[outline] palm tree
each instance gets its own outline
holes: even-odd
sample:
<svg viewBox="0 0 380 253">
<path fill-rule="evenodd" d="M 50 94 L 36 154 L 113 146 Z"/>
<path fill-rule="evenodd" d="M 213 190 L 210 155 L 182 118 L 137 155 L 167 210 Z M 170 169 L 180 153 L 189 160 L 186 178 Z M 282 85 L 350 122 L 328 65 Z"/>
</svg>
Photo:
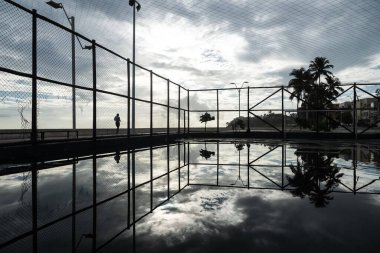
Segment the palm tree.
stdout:
<svg viewBox="0 0 380 253">
<path fill-rule="evenodd" d="M 310 91 L 312 78 L 311 74 L 309 70 L 305 70 L 303 67 L 299 69 L 293 69 L 289 75 L 295 77 L 289 81 L 288 86 L 289 88 L 293 88 L 293 93 L 289 96 L 292 101 L 295 97 L 297 100 L 297 109 L 299 105 L 299 100 L 304 99 L 305 95 L 306 94 Z"/>
<path fill-rule="evenodd" d="M 344 88 L 340 87 L 341 83 L 340 80 L 332 75 L 330 77 L 330 75 L 325 78 L 327 84 L 325 88 L 327 94 L 328 99 L 333 100 L 339 95 L 339 93 L 343 91 L 343 89 Z"/>
<path fill-rule="evenodd" d="M 328 70 L 334 67 L 333 65 L 329 64 L 331 62 L 324 57 L 317 57 L 312 61 L 310 62 L 309 69 L 313 77 L 314 81 L 318 80 L 318 84 L 320 85 L 320 81 L 321 75 L 323 75 L 327 76 L 332 75 L 332 72 Z"/>
</svg>

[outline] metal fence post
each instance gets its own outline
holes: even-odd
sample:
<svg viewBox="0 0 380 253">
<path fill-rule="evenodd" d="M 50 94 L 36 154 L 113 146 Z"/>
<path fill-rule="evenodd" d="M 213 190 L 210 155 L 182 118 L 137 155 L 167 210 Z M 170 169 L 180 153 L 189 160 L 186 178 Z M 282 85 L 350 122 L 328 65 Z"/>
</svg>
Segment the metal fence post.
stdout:
<svg viewBox="0 0 380 253">
<path fill-rule="evenodd" d="M 216 183 L 218 187 L 219 185 L 219 174 L 220 164 L 219 166 L 220 160 L 219 145 L 219 141 L 217 141 L 217 176 Z"/>
<path fill-rule="evenodd" d="M 38 246 L 37 247 L 38 241 L 38 223 L 37 219 L 38 215 L 38 202 L 37 193 L 38 195 L 37 188 L 37 183 L 38 177 L 37 172 L 38 174 L 37 166 L 35 162 L 33 162 L 32 165 L 32 181 L 31 185 L 32 195 L 32 228 L 33 234 L 32 238 L 33 242 L 33 252 L 37 252 Z"/>
<path fill-rule="evenodd" d="M 127 169 L 127 175 L 128 179 L 127 184 L 128 192 L 127 196 L 128 200 L 127 205 L 128 210 L 127 211 L 127 224 L 129 229 L 131 224 L 130 220 L 131 216 L 131 180 L 131 152 L 132 151 L 128 150 L 127 158 L 128 162 Z"/>
<path fill-rule="evenodd" d="M 97 225 L 97 165 L 96 154 L 94 154 L 93 157 L 93 195 L 92 193 L 93 205 L 93 228 L 92 235 L 93 233 L 92 249 L 94 253 L 96 249 L 96 243 Z"/>
<path fill-rule="evenodd" d="M 169 118 L 170 112 L 170 81 L 171 80 L 167 79 L 167 135 L 169 135 L 170 129 L 170 122 L 169 120 L 170 116 Z"/>
<path fill-rule="evenodd" d="M 353 84 L 354 94 L 354 99 L 353 103 L 354 107 L 354 127 L 353 125 L 354 129 L 353 129 L 354 131 L 354 138 L 357 139 L 357 96 L 356 87 L 356 83 Z"/>
<path fill-rule="evenodd" d="M 153 72 L 154 71 L 150 70 L 150 136 L 154 135 L 153 134 Z"/>
<path fill-rule="evenodd" d="M 184 130 L 183 132 L 185 135 L 186 131 L 186 112 L 187 111 L 183 110 L 183 126 Z"/>
<path fill-rule="evenodd" d="M 182 190 L 181 189 L 181 165 L 180 161 L 181 163 L 180 148 L 180 144 L 179 141 L 177 146 L 178 154 L 178 191 Z"/>
<path fill-rule="evenodd" d="M 181 89 L 179 85 L 178 88 L 178 135 L 179 135 L 181 130 L 180 129 L 180 115 L 181 117 L 180 110 L 181 105 L 180 101 L 180 97 Z"/>
<path fill-rule="evenodd" d="M 167 158 L 166 156 L 167 160 L 167 199 L 171 198 L 170 197 L 170 160 L 169 156 L 170 158 L 170 153 L 169 144 L 166 145 L 167 149 Z"/>
<path fill-rule="evenodd" d="M 284 87 L 283 85 L 281 90 L 282 94 L 282 131 L 284 140 L 286 138 L 285 135 L 286 137 L 285 132 L 285 123 L 284 125 L 285 121 L 284 108 Z"/>
<path fill-rule="evenodd" d="M 188 108 L 187 115 L 187 120 L 188 118 L 187 125 L 187 131 L 189 135 L 190 131 L 190 92 L 191 91 L 187 90 L 187 110 Z"/>
<path fill-rule="evenodd" d="M 150 196 L 151 194 L 150 203 L 150 211 L 153 212 L 153 149 L 151 145 L 150 147 Z"/>
<path fill-rule="evenodd" d="M 249 107 L 250 109 L 249 104 L 250 98 L 249 94 L 250 92 L 250 88 L 248 85 L 247 90 L 247 132 L 250 132 L 250 127 L 249 112 L 250 110 Z"/>
<path fill-rule="evenodd" d="M 76 70 L 75 51 L 75 34 L 74 36 L 75 28 L 75 20 L 73 16 L 71 18 L 72 36 L 71 35 L 72 48 L 72 92 L 72 105 L 73 129 L 76 129 L 76 91 L 75 87 L 76 83 Z"/>
<path fill-rule="evenodd" d="M 249 190 L 250 186 L 250 176 L 249 178 L 250 172 L 249 174 L 250 170 L 250 145 L 248 142 L 247 147 L 247 187 Z"/>
<path fill-rule="evenodd" d="M 127 126 L 127 133 L 128 139 L 130 136 L 130 130 L 131 114 L 130 116 L 131 110 L 130 105 L 131 105 L 130 101 L 131 85 L 130 77 L 131 79 L 130 70 L 130 60 L 128 57 L 127 62 L 127 68 L 128 84 L 128 88 L 127 92 L 128 98 L 127 102 L 128 104 L 127 119 L 128 117 Z"/>
<path fill-rule="evenodd" d="M 220 130 L 219 125 L 219 91 L 217 88 L 216 92 L 217 96 L 217 132 L 218 134 Z"/>
<path fill-rule="evenodd" d="M 96 140 L 97 134 L 97 117 L 96 112 L 97 114 L 96 93 L 97 86 L 96 73 L 96 44 L 95 40 L 92 40 L 92 52 L 93 70 L 93 131 L 92 136 L 93 140 Z"/>
<path fill-rule="evenodd" d="M 37 141 L 37 12 L 34 8 L 33 10 L 32 31 L 32 119 L 31 140 L 34 145 Z"/>
<path fill-rule="evenodd" d="M 75 252 L 75 250 L 76 242 L 75 244 L 76 238 L 76 214 L 75 216 L 76 208 L 76 200 L 77 202 L 76 193 L 76 161 L 74 157 L 73 161 L 72 176 L 72 214 L 74 214 L 72 217 L 72 252 Z"/>
</svg>

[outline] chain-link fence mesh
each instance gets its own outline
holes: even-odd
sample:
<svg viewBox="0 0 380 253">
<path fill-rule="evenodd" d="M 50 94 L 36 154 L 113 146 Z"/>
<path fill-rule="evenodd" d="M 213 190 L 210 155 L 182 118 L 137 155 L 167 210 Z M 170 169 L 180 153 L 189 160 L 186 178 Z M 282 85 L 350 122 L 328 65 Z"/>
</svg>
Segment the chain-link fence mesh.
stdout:
<svg viewBox="0 0 380 253">
<path fill-rule="evenodd" d="M 116 96 L 100 92 L 97 92 L 97 105 L 96 109 L 97 131 L 97 135 L 102 136 L 120 134 L 127 134 L 128 116 L 128 99 L 124 97 Z M 120 126 L 119 131 L 116 126 L 116 122 L 115 118 L 117 114 L 119 114 L 120 122 Z"/>
<path fill-rule="evenodd" d="M 44 20 L 38 19 L 37 24 L 37 72 L 39 77 L 41 77 L 53 80 L 70 84 L 72 83 L 72 50 L 71 33 L 68 32 Z"/>
<path fill-rule="evenodd" d="M 97 89 L 115 93 L 123 95 L 127 95 L 128 89 L 128 65 L 127 61 L 109 52 L 102 48 L 98 47 L 96 49 L 96 55 Z"/>
<path fill-rule="evenodd" d="M 11 69 L 17 71 L 31 74 L 32 70 L 32 15 L 4 1 L 0 2 L 0 41 L 1 45 L 0 56 L 0 66 L 2 67 Z"/>
<path fill-rule="evenodd" d="M 2 185 L 1 186 L 2 196 L 7 196 L 2 201 L 2 207 L 0 211 L 0 223 L 2 224 L 0 228 L 0 244 L 29 231 L 32 229 L 32 221 L 31 223 L 32 213 L 31 174 L 30 172 L 26 172 L 9 175 L 1 176 Z"/>
<path fill-rule="evenodd" d="M 0 127 L 0 141 L 5 142 L 14 142 L 30 140 L 32 135 L 41 139 L 61 139 L 65 137 L 102 137 L 128 134 L 128 121 L 133 122 L 128 116 L 136 115 L 135 122 L 136 131 L 131 131 L 132 134 L 149 134 L 152 120 L 153 134 L 166 133 L 169 126 L 169 133 L 183 133 L 189 125 L 191 131 L 246 131 L 249 126 L 250 131 L 305 132 L 315 133 L 324 132 L 336 132 L 361 136 L 379 132 L 379 85 L 353 84 L 342 88 L 328 106 L 314 106 L 302 100 L 303 93 L 296 96 L 295 88 L 281 87 L 247 87 L 227 89 L 190 90 L 190 98 L 187 90 L 166 78 L 133 63 L 128 64 L 128 60 L 97 44 L 92 49 L 92 41 L 81 36 L 73 36 L 71 32 L 58 26 L 48 19 L 36 16 L 36 31 L 33 30 L 33 15 L 31 11 L 20 8 L 8 1 L 0 2 L 1 35 L 0 82 L 0 118 L 4 119 Z M 129 82 L 131 95 L 135 92 L 135 111 L 128 104 L 128 84 Z M 73 20 L 60 15 L 65 27 L 71 28 Z M 117 131 L 114 118 L 118 112 L 121 119 L 121 128 Z M 93 108 L 93 89 L 95 82 L 98 90 L 96 94 L 97 107 Z M 205 123 L 199 120 L 207 111 L 213 119 Z M 154 104 L 152 115 L 150 110 L 151 86 L 153 99 Z M 32 108 L 32 96 L 37 96 L 36 108 Z M 33 51 L 33 34 L 36 34 L 36 52 Z M 36 81 L 36 94 L 32 94 L 32 82 Z M 37 76 L 33 76 L 33 60 L 35 60 Z M 94 136 L 92 130 L 94 120 L 98 128 Z M 133 67 L 135 71 L 135 87 L 133 87 Z M 36 119 L 37 129 L 32 128 L 32 123 Z M 32 111 L 38 116 L 32 120 Z M 171 107 L 168 111 L 166 105 Z"/>
</svg>

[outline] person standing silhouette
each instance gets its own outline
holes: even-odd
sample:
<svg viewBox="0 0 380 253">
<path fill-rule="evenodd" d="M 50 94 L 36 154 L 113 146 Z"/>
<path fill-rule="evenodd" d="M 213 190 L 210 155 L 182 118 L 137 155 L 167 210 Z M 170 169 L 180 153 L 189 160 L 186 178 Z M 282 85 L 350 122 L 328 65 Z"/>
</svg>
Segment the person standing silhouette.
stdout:
<svg viewBox="0 0 380 253">
<path fill-rule="evenodd" d="M 117 114 L 114 118 L 115 123 L 117 128 L 116 133 L 119 133 L 119 129 L 121 120 L 119 115 L 117 112 Z"/>
</svg>

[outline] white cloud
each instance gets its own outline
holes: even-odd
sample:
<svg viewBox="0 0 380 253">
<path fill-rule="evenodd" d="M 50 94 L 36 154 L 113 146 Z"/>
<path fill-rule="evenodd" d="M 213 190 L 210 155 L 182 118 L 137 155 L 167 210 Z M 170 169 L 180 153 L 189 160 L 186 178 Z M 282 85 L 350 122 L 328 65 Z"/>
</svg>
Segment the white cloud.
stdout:
<svg viewBox="0 0 380 253">
<path fill-rule="evenodd" d="M 355 82 L 360 83 L 375 83 L 380 81 L 380 54 L 376 54 L 367 58 L 365 62 L 361 64 L 351 66 L 344 69 L 336 73 L 336 76 L 338 76 L 342 82 L 347 83 Z"/>
</svg>

